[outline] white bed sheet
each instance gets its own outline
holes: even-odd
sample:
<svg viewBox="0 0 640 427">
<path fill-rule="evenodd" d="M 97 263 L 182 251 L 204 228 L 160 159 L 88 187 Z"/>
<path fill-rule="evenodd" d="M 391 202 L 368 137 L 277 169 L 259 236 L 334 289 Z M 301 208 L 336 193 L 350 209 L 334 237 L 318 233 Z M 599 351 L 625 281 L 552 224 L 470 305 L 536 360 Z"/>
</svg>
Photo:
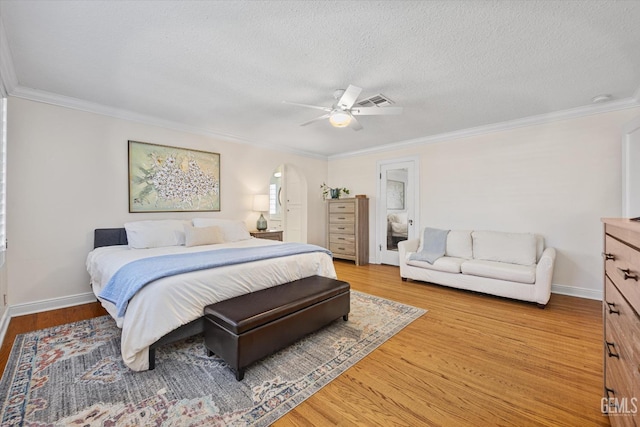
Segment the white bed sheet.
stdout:
<svg viewBox="0 0 640 427">
<path fill-rule="evenodd" d="M 322 251 L 264 260 L 186 273 L 157 280 L 142 288 L 130 301 L 124 317 L 117 317 L 115 305 L 98 297 L 102 305 L 116 321 L 118 327 L 122 328 L 121 352 L 124 363 L 132 370 L 139 371 L 149 370 L 148 358 L 149 346 L 169 332 L 202 316 L 204 306 L 240 295 L 314 275 L 336 278 L 336 272 L 331 257 Z M 233 247 L 265 246 L 282 243 L 276 241 L 253 238 L 231 243 L 191 247 L 177 246 L 147 249 L 131 249 L 126 246 L 113 246 L 97 248 L 89 253 L 86 263 L 94 292 L 97 297 L 111 277 L 122 266 L 137 259 L 168 254 L 204 251 Z"/>
</svg>

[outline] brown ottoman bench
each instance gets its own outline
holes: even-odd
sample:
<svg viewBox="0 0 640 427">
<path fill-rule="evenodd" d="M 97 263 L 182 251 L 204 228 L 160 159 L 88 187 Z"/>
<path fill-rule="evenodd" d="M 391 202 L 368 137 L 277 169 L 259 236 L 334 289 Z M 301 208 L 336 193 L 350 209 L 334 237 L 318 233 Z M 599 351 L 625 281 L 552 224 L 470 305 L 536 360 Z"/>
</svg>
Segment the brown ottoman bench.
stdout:
<svg viewBox="0 0 640 427">
<path fill-rule="evenodd" d="M 206 306 L 204 310 L 205 323 L 204 327 L 205 343 L 210 355 L 215 354 L 224 360 L 235 372 L 237 381 L 243 380 L 245 368 L 252 363 L 289 345 L 306 335 L 316 331 L 341 316 L 347 322 L 350 309 L 350 285 L 346 282 L 320 276 L 312 276 L 298 280 L 233 298 Z"/>
</svg>

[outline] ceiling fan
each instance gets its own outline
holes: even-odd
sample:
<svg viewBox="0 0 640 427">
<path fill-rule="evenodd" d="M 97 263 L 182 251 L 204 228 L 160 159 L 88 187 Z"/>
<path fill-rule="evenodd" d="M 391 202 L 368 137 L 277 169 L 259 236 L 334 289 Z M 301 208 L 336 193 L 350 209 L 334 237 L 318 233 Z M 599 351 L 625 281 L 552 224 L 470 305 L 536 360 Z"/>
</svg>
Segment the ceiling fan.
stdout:
<svg viewBox="0 0 640 427">
<path fill-rule="evenodd" d="M 326 112 L 321 116 L 300 124 L 304 126 L 323 119 L 328 119 L 331 125 L 335 127 L 346 127 L 350 125 L 353 130 L 357 131 L 363 128 L 354 116 L 361 115 L 396 115 L 402 113 L 402 107 L 384 107 L 394 102 L 379 94 L 356 103 L 362 89 L 353 85 L 349 85 L 347 89 L 339 89 L 335 91 L 333 95 L 337 102 L 330 107 L 318 106 L 285 101 L 283 103 L 321 110 Z"/>
</svg>

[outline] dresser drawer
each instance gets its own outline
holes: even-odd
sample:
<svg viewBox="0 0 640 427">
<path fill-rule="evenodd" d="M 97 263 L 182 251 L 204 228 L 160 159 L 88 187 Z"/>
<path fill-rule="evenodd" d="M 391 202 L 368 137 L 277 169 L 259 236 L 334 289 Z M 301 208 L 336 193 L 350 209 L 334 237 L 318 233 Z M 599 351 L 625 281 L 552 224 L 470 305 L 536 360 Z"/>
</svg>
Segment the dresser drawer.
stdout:
<svg viewBox="0 0 640 427">
<path fill-rule="evenodd" d="M 342 254 L 343 255 L 347 255 L 351 256 L 355 255 L 355 244 L 351 243 L 352 244 L 346 243 L 331 243 L 330 241 L 329 246 L 330 251 L 338 255 Z"/>
<path fill-rule="evenodd" d="M 329 235 L 329 239 L 330 243 L 345 244 L 355 245 L 355 235 L 333 233 Z"/>
<path fill-rule="evenodd" d="M 332 224 L 345 224 L 343 223 L 355 224 L 355 215 L 353 214 L 348 213 L 344 214 L 339 213 L 335 214 L 330 214 L 329 217 L 329 222 Z"/>
<path fill-rule="evenodd" d="M 606 362 L 605 371 L 605 377 L 606 397 L 611 398 L 608 402 L 610 406 L 608 409 L 611 416 L 610 420 L 612 427 L 629 426 L 636 426 L 633 415 L 628 413 L 625 414 L 625 410 L 633 409 L 631 405 L 631 399 L 638 395 L 634 395 L 632 390 L 624 379 L 627 374 L 624 367 L 619 361 L 613 359 L 610 361 Z M 615 407 L 614 404 L 624 404 L 627 408 Z"/>
<path fill-rule="evenodd" d="M 640 252 L 613 238 L 607 235 L 605 238 L 605 251 L 608 256 L 614 257 L 605 261 L 605 271 L 607 275 L 625 297 L 631 306 L 638 312 L 640 312 Z"/>
<path fill-rule="evenodd" d="M 605 361 L 607 369 L 607 383 L 607 387 L 615 390 L 617 397 L 640 397 L 640 320 L 634 311 L 610 280 L 605 277 L 605 299 L 604 303 L 605 323 Z M 622 393 L 631 393 L 626 395 Z"/>
<path fill-rule="evenodd" d="M 606 233 L 628 243 L 638 249 L 640 249 L 640 233 L 636 232 L 626 229 L 614 226 L 615 225 L 606 224 L 605 229 Z"/>
<path fill-rule="evenodd" d="M 354 224 L 344 223 L 340 223 L 336 224 L 330 223 L 329 226 L 329 233 L 332 234 L 336 233 L 347 234 L 355 234 L 355 228 Z"/>
<path fill-rule="evenodd" d="M 355 211 L 355 203 L 351 202 L 334 202 L 329 205 L 329 213 L 354 213 Z"/>
</svg>

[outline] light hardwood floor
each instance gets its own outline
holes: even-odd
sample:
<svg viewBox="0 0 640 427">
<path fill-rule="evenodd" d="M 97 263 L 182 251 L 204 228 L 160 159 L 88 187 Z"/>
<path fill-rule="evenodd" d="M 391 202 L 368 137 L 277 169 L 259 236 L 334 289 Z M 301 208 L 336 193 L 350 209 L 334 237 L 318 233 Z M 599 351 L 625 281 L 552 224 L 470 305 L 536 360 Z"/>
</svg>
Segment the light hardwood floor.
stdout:
<svg viewBox="0 0 640 427">
<path fill-rule="evenodd" d="M 602 319 L 600 302 L 553 294 L 546 309 L 542 310 L 534 305 L 412 281 L 402 282 L 397 267 L 376 265 L 356 266 L 350 262 L 336 260 L 335 265 L 340 279 L 350 282 L 352 289 L 427 309 L 427 313 L 412 323 L 342 375 L 279 420 L 275 426 L 312 425 L 364 425 L 521 426 L 536 425 L 559 426 L 609 426 L 608 418 L 601 414 L 600 403 L 602 388 Z M 4 369 L 15 334 L 105 314 L 97 303 L 12 319 L 0 352 L 0 365 Z"/>
</svg>

